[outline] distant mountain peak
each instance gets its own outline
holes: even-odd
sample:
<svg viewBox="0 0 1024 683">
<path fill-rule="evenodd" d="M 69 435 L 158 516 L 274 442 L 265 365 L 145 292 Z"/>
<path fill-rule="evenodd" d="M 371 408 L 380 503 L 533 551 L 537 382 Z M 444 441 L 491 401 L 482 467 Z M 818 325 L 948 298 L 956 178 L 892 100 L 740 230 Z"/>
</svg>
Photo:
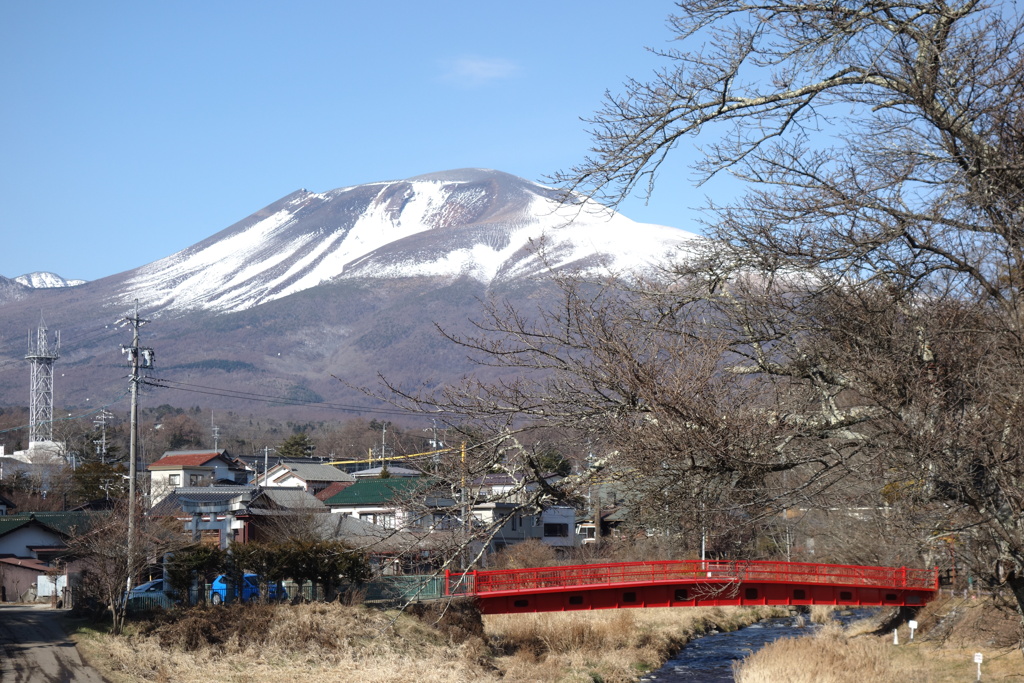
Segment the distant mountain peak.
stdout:
<svg viewBox="0 0 1024 683">
<path fill-rule="evenodd" d="M 33 289 L 42 289 L 72 287 L 85 284 L 86 280 L 76 279 L 66 279 L 59 275 L 49 272 L 35 272 L 15 277 L 14 281 Z"/>
<path fill-rule="evenodd" d="M 471 168 L 430 173 L 403 180 L 375 182 L 316 193 L 299 189 L 213 236 L 175 254 L 128 273 L 125 301 L 138 297 L 142 306 L 152 309 L 240 311 L 331 281 L 348 278 L 395 278 L 425 276 L 453 279 L 468 276 L 487 284 L 525 277 L 536 277 L 551 268 L 604 266 L 621 273 L 660 259 L 696 235 L 663 226 L 639 224 L 607 208 L 583 199 L 571 205 L 562 203 L 559 191 L 500 171 Z"/>
</svg>

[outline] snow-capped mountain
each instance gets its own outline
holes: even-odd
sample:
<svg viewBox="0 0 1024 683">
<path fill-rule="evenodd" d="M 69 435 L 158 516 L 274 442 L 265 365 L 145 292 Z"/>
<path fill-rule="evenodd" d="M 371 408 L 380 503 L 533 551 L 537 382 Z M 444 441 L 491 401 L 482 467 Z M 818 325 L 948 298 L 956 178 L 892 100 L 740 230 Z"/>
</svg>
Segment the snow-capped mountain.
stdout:
<svg viewBox="0 0 1024 683">
<path fill-rule="evenodd" d="M 24 404 L 28 379 L 23 334 L 37 330 L 41 312 L 50 328 L 62 335 L 55 399 L 70 406 L 122 405 L 126 398 L 124 344 L 131 341 L 130 330 L 121 324 L 137 298 L 140 315 L 152 322 L 145 326 L 143 344 L 156 350 L 156 376 L 166 383 L 150 400 L 181 406 L 201 405 L 249 412 L 293 410 L 304 417 L 373 403 L 362 389 L 378 385 L 381 374 L 401 385 L 439 387 L 471 374 L 485 381 L 501 370 L 474 365 L 465 351 L 437 332 L 439 327 L 454 336 L 473 335 L 485 300 L 501 301 L 528 316 L 558 304 L 560 293 L 547 276 L 558 268 L 623 276 L 688 247 L 695 235 L 667 227 L 641 224 L 582 199 L 566 204 L 555 190 L 498 171 L 467 169 L 349 187 L 318 193 L 299 190 L 201 242 L 154 263 L 72 287 L 40 286 L 57 281 L 28 275 L 30 285 L 0 277 L 0 314 L 10 332 L 0 352 L 0 406 Z"/>
<path fill-rule="evenodd" d="M 622 274 L 661 259 L 695 235 L 671 228 L 638 223 L 587 200 L 564 204 L 556 191 L 501 172 L 478 169 L 463 169 L 396 181 L 372 183 L 320 193 L 299 190 L 208 239 L 175 254 L 130 272 L 124 291 L 125 300 L 138 298 L 143 307 L 160 310 L 240 311 L 338 279 L 430 276 L 451 279 L 467 275 L 485 284 L 535 276 L 556 268 L 606 269 Z"/>
<path fill-rule="evenodd" d="M 85 280 L 75 279 L 66 279 L 59 275 L 49 272 L 35 272 L 15 277 L 15 281 L 27 287 L 35 289 L 60 288 L 77 286 L 85 283 Z"/>
</svg>

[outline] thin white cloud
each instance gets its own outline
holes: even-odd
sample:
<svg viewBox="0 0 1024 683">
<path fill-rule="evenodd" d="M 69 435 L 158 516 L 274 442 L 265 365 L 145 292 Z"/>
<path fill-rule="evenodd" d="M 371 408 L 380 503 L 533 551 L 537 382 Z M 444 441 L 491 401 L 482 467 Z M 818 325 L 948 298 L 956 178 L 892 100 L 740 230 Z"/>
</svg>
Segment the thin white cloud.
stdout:
<svg viewBox="0 0 1024 683">
<path fill-rule="evenodd" d="M 519 70 L 519 66 L 512 60 L 475 57 L 470 56 L 447 61 L 443 64 L 444 70 L 442 77 L 444 81 L 468 87 L 474 87 L 509 78 L 515 75 Z"/>
</svg>

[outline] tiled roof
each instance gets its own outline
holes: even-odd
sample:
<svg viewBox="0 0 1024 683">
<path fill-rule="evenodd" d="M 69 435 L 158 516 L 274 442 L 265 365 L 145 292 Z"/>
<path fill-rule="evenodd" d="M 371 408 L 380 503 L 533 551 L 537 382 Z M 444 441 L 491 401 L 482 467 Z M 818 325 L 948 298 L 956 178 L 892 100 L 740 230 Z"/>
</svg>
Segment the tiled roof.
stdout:
<svg viewBox="0 0 1024 683">
<path fill-rule="evenodd" d="M 265 497 L 281 508 L 296 510 L 326 510 L 323 502 L 311 494 L 299 488 L 268 487 L 263 489 L 261 495 Z"/>
<path fill-rule="evenodd" d="M 222 457 L 225 462 L 231 463 L 231 456 L 226 451 L 220 450 L 198 450 L 196 451 L 172 451 L 166 452 L 162 458 L 149 465 L 149 468 L 169 466 L 203 466 L 212 460 Z"/>
<path fill-rule="evenodd" d="M 41 560 L 30 558 L 7 557 L 0 557 L 0 563 L 26 568 L 42 572 L 50 571 L 54 568 Z"/>
<path fill-rule="evenodd" d="M 325 501 L 351 485 L 355 482 L 333 482 L 321 491 L 314 495 L 321 501 Z"/>
<path fill-rule="evenodd" d="M 355 477 L 350 474 L 330 465 L 315 463 L 305 463 L 301 464 L 291 463 L 279 465 L 279 467 L 292 471 L 293 475 L 306 482 L 315 481 L 338 482 L 351 482 L 355 481 Z"/>
<path fill-rule="evenodd" d="M 242 486 L 185 487 L 179 487 L 173 490 L 150 509 L 149 514 L 156 516 L 178 516 L 183 514 L 181 503 L 182 500 L 205 503 L 227 502 L 244 495 L 246 502 L 256 490 L 255 486 Z"/>
<path fill-rule="evenodd" d="M 392 465 L 386 468 L 390 474 L 392 478 L 400 477 L 413 478 L 421 476 L 421 472 L 417 470 Z M 352 473 L 356 479 L 367 478 L 379 478 L 384 468 L 385 467 L 374 467 L 368 469 L 358 470 Z"/>
<path fill-rule="evenodd" d="M 181 516 L 183 512 L 182 502 L 209 504 L 236 502 L 244 507 L 233 514 L 244 514 L 257 505 L 253 502 L 260 497 L 265 497 L 276 506 L 283 509 L 326 509 L 321 501 L 312 495 L 296 487 L 277 487 L 261 488 L 253 486 L 216 486 L 212 487 L 180 487 L 173 490 L 149 510 L 152 516 Z"/>
<path fill-rule="evenodd" d="M 361 479 L 323 502 L 329 506 L 349 506 L 370 505 L 404 499 L 417 495 L 418 490 L 425 493 L 433 482 L 432 480 L 412 478 L 393 478 L 381 479 Z"/>
</svg>

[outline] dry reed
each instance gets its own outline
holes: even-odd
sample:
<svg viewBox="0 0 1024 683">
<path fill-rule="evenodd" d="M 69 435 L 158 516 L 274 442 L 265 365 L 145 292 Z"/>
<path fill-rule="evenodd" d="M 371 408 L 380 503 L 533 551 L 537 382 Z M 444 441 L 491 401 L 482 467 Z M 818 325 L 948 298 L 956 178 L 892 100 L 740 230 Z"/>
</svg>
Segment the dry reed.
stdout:
<svg viewBox="0 0 1024 683">
<path fill-rule="evenodd" d="M 814 637 L 780 639 L 758 651 L 734 666 L 735 680 L 739 683 L 850 683 L 901 683 L 908 680 L 925 681 L 929 679 L 915 676 L 911 678 L 893 663 L 883 641 L 876 638 L 849 638 L 840 626 L 831 625 L 823 628 Z"/>
<path fill-rule="evenodd" d="M 292 606 L 246 606 L 191 611 L 179 617 L 143 625 L 123 638 L 97 634 L 79 639 L 83 654 L 113 683 L 149 681 L 181 683 L 235 682 L 292 683 L 298 678 L 311 678 L 325 683 L 364 682 L 396 683 L 414 680 L 418 683 L 473 681 L 602 681 L 613 683 L 633 681 L 667 659 L 692 638 L 712 630 L 732 630 L 779 612 L 768 608 L 725 608 L 641 609 L 484 617 L 484 639 L 427 617 L 421 620 L 409 614 L 338 605 L 311 604 Z"/>
</svg>

